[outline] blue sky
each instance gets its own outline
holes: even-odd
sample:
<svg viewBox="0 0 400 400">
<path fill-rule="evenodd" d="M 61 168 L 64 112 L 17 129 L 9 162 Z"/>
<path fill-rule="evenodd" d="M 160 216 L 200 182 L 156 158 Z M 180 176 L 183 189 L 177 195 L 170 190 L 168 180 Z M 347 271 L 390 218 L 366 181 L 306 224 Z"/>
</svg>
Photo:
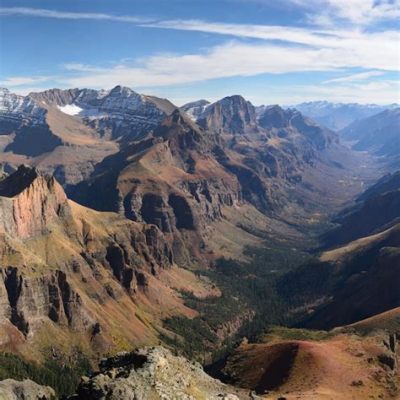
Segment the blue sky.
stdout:
<svg viewBox="0 0 400 400">
<path fill-rule="evenodd" d="M 212 101 L 230 94 L 241 94 L 256 104 L 293 104 L 303 101 L 326 99 L 333 101 L 387 104 L 400 101 L 400 35 L 399 30 L 400 0 L 141 0 L 0 0 L 0 85 L 21 94 L 53 87 L 67 88 L 76 87 L 110 88 L 118 84 L 130 87 L 137 91 L 169 98 L 179 105 L 192 100 L 206 98 Z"/>
</svg>

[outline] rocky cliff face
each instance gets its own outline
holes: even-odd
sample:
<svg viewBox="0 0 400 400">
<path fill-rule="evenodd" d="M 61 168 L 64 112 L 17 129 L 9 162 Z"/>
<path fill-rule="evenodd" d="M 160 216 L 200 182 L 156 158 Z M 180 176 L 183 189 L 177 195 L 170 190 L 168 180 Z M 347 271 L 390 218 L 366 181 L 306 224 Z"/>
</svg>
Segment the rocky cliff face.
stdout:
<svg viewBox="0 0 400 400">
<path fill-rule="evenodd" d="M 0 183 L 1 224 L 0 233 L 2 240 L 0 247 L 0 321 L 2 336 L 2 346 L 17 346 L 22 353 L 26 350 L 45 349 L 50 343 L 46 342 L 47 331 L 55 333 L 50 345 L 58 348 L 66 340 L 81 344 L 89 356 L 95 351 L 102 352 L 106 349 L 121 348 L 121 343 L 128 344 L 155 340 L 157 334 L 142 319 L 154 320 L 155 325 L 161 324 L 161 315 L 178 313 L 189 314 L 193 312 L 184 306 L 178 295 L 162 279 L 164 270 L 175 267 L 173 249 L 157 226 L 127 220 L 113 213 L 98 213 L 80 206 L 68 200 L 62 188 L 52 177 L 44 176 L 37 171 L 23 166 Z M 159 305 L 159 295 L 164 299 Z M 138 312 L 142 313 L 141 320 L 137 316 Z"/>
<path fill-rule="evenodd" d="M 18 171 L 0 182 L 0 211 L 1 215 L 0 220 L 1 225 L 0 230 L 9 235 L 24 239 L 28 238 L 34 235 L 39 235 L 43 233 L 51 221 L 68 212 L 67 198 L 62 188 L 54 178 L 41 175 L 34 169 L 24 166 L 19 166 Z"/>
<path fill-rule="evenodd" d="M 199 364 L 188 362 L 185 358 L 173 356 L 171 352 L 161 347 L 145 348 L 128 353 L 122 353 L 113 358 L 101 360 L 99 371 L 89 378 L 84 378 L 78 388 L 77 395 L 70 397 L 70 400 L 108 399 L 112 400 L 133 398 L 139 400 L 162 399 L 188 399 L 186 400 L 205 398 L 212 400 L 223 399 L 227 400 L 256 399 L 257 396 L 249 395 L 248 391 L 227 386 L 207 375 Z"/>
<path fill-rule="evenodd" d="M 241 134 L 258 132 L 259 130 L 256 119 L 256 112 L 254 107 L 251 103 L 247 101 L 241 96 L 237 95 L 234 96 L 226 97 L 206 107 L 206 109 L 198 116 L 197 121 L 200 126 L 206 129 L 215 131 L 219 133 L 236 134 Z"/>
</svg>

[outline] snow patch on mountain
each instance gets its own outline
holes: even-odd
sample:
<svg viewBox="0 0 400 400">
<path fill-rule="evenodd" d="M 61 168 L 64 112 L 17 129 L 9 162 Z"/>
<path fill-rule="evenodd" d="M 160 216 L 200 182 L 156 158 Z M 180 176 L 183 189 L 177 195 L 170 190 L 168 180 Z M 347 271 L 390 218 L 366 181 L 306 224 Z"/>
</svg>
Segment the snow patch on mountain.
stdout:
<svg viewBox="0 0 400 400">
<path fill-rule="evenodd" d="M 68 104 L 70 105 L 61 106 L 57 106 L 57 107 L 60 111 L 64 113 L 72 116 L 79 115 L 83 109 L 78 106 L 74 104 Z"/>
<path fill-rule="evenodd" d="M 206 100 L 202 99 L 203 100 L 200 100 L 188 103 L 182 106 L 181 109 L 194 121 L 196 121 L 199 116 L 203 113 L 210 104 L 210 102 Z"/>
</svg>

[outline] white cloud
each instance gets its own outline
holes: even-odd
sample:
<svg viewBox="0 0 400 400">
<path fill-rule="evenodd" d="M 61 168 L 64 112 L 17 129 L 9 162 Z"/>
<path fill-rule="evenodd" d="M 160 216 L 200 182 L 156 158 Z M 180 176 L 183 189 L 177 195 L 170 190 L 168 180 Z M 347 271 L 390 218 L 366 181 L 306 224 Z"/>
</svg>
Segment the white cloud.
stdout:
<svg viewBox="0 0 400 400">
<path fill-rule="evenodd" d="M 288 0 L 291 2 L 301 6 L 310 11 L 309 19 L 320 25 L 328 25 L 332 24 L 332 20 L 339 19 L 362 25 L 373 23 L 378 21 L 395 20 L 400 17 L 400 0 Z"/>
<path fill-rule="evenodd" d="M 323 84 L 333 83 L 337 83 L 350 82 L 366 80 L 372 77 L 382 76 L 386 73 L 382 71 L 367 71 L 365 72 L 349 75 L 342 77 L 328 80 L 322 83 L 325 83 Z"/>
<path fill-rule="evenodd" d="M 119 22 L 138 23 L 142 23 L 150 20 L 149 19 L 135 16 L 129 16 L 125 15 L 121 16 L 114 15 L 101 13 L 93 13 L 71 12 L 43 9 L 23 7 L 0 7 L 0 15 L 7 15 L 26 16 L 47 18 L 66 19 L 71 19 L 76 20 L 80 19 L 101 20 L 106 20 Z"/>
<path fill-rule="evenodd" d="M 268 73 L 275 74 L 311 71 L 328 71 L 352 68 L 374 69 L 374 76 L 383 71 L 396 71 L 400 65 L 398 49 L 398 35 L 394 32 L 370 33 L 353 32 L 352 36 L 345 32 L 338 32 L 336 39 L 332 41 L 329 36 L 324 45 L 311 47 L 299 46 L 274 45 L 267 42 L 255 43 L 245 43 L 234 41 L 212 48 L 207 51 L 181 55 L 177 54 L 155 55 L 142 59 L 140 63 L 132 64 L 127 63 L 106 67 L 93 66 L 74 63 L 64 65 L 65 76 L 57 80 L 58 86 L 108 88 L 120 84 L 133 87 L 150 87 L 175 85 L 220 78 L 243 76 L 251 76 Z M 8 83 L 17 82 L 20 77 L 10 77 Z M 44 77 L 39 77 L 42 82 Z"/>
<path fill-rule="evenodd" d="M 296 72 L 325 71 L 344 71 L 354 68 L 360 68 L 368 71 L 329 80 L 324 83 L 341 83 L 342 93 L 332 91 L 340 88 L 314 87 L 313 98 L 327 96 L 365 96 L 355 92 L 356 89 L 365 90 L 375 100 L 376 96 L 397 98 L 399 91 L 398 83 L 382 87 L 382 82 L 374 82 L 367 86 L 347 86 L 352 82 L 358 82 L 382 75 L 387 71 L 398 71 L 400 66 L 400 49 L 399 32 L 393 30 L 375 31 L 352 27 L 348 29 L 333 24 L 334 18 L 340 18 L 359 23 L 380 19 L 390 19 L 399 12 L 394 9 L 400 0 L 382 1 L 374 8 L 372 0 L 286 0 L 317 11 L 313 15 L 325 28 L 296 27 L 243 24 L 232 24 L 194 20 L 146 21 L 139 17 L 131 16 L 116 16 L 107 14 L 66 12 L 27 8 L 0 8 L 0 14 L 26 15 L 51 18 L 108 20 L 133 23 L 144 27 L 194 31 L 231 36 L 239 39 L 201 51 L 186 54 L 162 54 L 154 55 L 138 60 L 128 60 L 112 66 L 98 66 L 88 65 L 77 62 L 63 65 L 64 77 L 9 77 L 0 84 L 22 91 L 22 87 L 50 83 L 59 87 L 80 87 L 109 88 L 119 84 L 131 87 L 154 88 L 161 86 L 181 85 L 213 79 L 264 74 L 278 74 Z M 383 91 L 373 95 L 373 88 Z M 259 39 L 245 42 L 243 38 Z"/>
<path fill-rule="evenodd" d="M 62 66 L 65 70 L 69 71 L 90 72 L 97 72 L 104 71 L 104 69 L 102 68 L 91 66 L 86 64 L 78 63 L 66 63 L 68 64 L 63 64 Z"/>
<path fill-rule="evenodd" d="M 319 46 L 306 47 L 298 46 L 275 45 L 264 42 L 255 44 L 244 43 L 233 41 L 220 46 L 214 47 L 205 52 L 199 52 L 191 54 L 177 55 L 171 54 L 150 56 L 135 65 L 127 64 L 117 65 L 110 68 L 101 68 L 70 64 L 67 69 L 75 74 L 63 80 L 64 84 L 72 86 L 109 87 L 118 84 L 144 87 L 180 84 L 219 78 L 242 76 L 251 76 L 267 73 L 275 74 L 295 72 L 316 71 L 329 71 L 338 69 L 359 68 L 375 70 L 370 77 L 383 73 L 382 71 L 395 71 L 399 69 L 400 62 L 399 55 L 398 34 L 394 32 L 368 33 L 355 32 L 351 35 L 345 32 L 338 32 L 335 41 L 329 37 Z M 363 79 L 369 78 L 365 74 L 354 78 Z"/>
<path fill-rule="evenodd" d="M 9 87 L 14 87 L 23 86 L 42 83 L 50 80 L 54 77 L 46 76 L 27 77 L 25 76 L 16 76 L 14 77 L 8 77 L 7 79 L 0 81 L 0 85 L 2 86 Z"/>
<path fill-rule="evenodd" d="M 139 24 L 144 27 L 170 29 L 188 31 L 194 31 L 226 35 L 245 38 L 250 38 L 266 40 L 275 40 L 310 46 L 320 46 L 329 43 L 333 44 L 338 38 L 347 37 L 351 37 L 352 32 L 328 30 L 320 30 L 274 25 L 236 24 L 203 21 L 201 20 L 169 20 L 158 22 Z"/>
</svg>

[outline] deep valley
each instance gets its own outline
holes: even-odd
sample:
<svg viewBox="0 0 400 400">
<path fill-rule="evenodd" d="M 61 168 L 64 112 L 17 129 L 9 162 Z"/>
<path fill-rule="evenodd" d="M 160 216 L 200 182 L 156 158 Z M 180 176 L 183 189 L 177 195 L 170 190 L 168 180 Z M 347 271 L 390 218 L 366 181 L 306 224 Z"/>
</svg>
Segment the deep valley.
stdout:
<svg viewBox="0 0 400 400">
<path fill-rule="evenodd" d="M 312 112 L 312 103 L 286 109 L 277 105 L 256 107 L 238 94 L 210 103 L 203 100 L 178 107 L 165 99 L 140 94 L 119 85 L 111 90 L 53 89 L 21 96 L 2 88 L 0 95 L 1 153 L 0 216 L 0 379 L 30 379 L 53 388 L 55 396 L 76 396 L 70 399 L 147 399 L 146 387 L 155 386 L 153 395 L 168 398 L 227 398 L 335 399 L 396 398 L 399 394 L 398 354 L 400 293 L 400 185 L 399 108 L 349 111 L 322 118 Z M 180 397 L 173 397 L 173 369 L 177 372 Z M 209 374 L 180 357 L 201 363 Z M 162 375 L 153 375 L 153 369 L 161 368 Z"/>
</svg>

